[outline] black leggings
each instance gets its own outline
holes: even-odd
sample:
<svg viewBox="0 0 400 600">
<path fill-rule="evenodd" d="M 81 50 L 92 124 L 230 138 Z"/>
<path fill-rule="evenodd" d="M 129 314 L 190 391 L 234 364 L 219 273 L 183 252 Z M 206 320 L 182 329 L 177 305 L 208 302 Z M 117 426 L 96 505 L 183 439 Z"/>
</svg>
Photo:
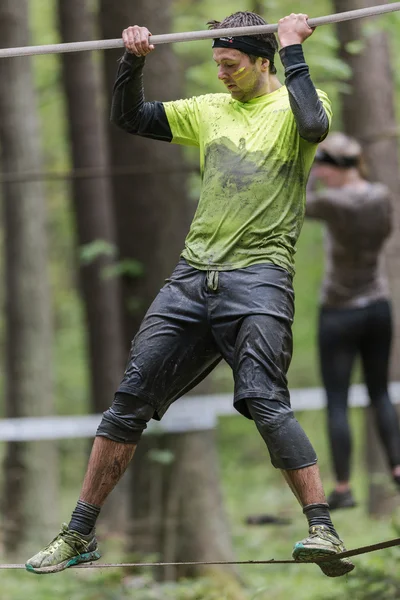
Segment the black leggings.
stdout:
<svg viewBox="0 0 400 600">
<path fill-rule="evenodd" d="M 327 396 L 328 430 L 334 468 L 337 480 L 343 482 L 350 479 L 351 435 L 347 413 L 348 393 L 354 361 L 357 356 L 361 357 L 364 378 L 374 413 L 379 434 L 385 450 L 390 468 L 400 464 L 400 432 L 397 414 L 388 396 L 388 371 L 392 331 L 391 309 L 388 301 L 382 300 L 361 308 L 342 309 L 322 308 L 320 312 L 319 325 L 319 348 L 321 373 Z"/>
</svg>

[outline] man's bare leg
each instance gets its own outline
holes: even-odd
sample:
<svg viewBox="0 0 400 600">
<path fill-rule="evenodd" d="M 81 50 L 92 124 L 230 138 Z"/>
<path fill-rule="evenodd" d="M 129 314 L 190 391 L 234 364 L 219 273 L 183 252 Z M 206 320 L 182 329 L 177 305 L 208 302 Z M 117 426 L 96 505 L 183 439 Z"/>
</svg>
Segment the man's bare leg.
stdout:
<svg viewBox="0 0 400 600">
<path fill-rule="evenodd" d="M 283 475 L 289 486 L 302 507 L 312 504 L 322 504 L 326 503 L 326 499 L 321 479 L 318 465 L 316 464 L 302 469 L 292 470 L 282 470 Z"/>
<path fill-rule="evenodd" d="M 282 472 L 286 481 L 303 509 L 303 511 L 308 520 L 310 527 L 318 524 L 325 525 L 335 536 L 337 534 L 331 520 L 329 509 L 323 488 L 318 466 L 319 465 L 315 464 L 301 469 L 293 470 L 283 470 Z"/>
<path fill-rule="evenodd" d="M 127 444 L 115 442 L 105 437 L 96 437 L 94 442 L 89 461 L 80 496 L 80 500 L 96 506 L 101 507 L 113 489 L 120 480 L 132 458 L 136 449 L 137 444 Z"/>
<path fill-rule="evenodd" d="M 72 514 L 69 526 L 63 526 L 59 535 L 46 547 L 26 562 L 26 570 L 40 574 L 57 572 L 82 562 L 88 562 L 100 559 L 95 534 L 95 524 L 101 507 L 124 473 L 135 452 L 136 444 L 130 444 L 118 443 L 101 436 L 97 436 L 94 442 L 82 488 L 80 498 Z"/>
<path fill-rule="evenodd" d="M 93 531 L 102 506 L 111 492 L 120 480 L 133 456 L 136 448 L 136 443 L 129 444 L 116 442 L 103 436 L 97 436 L 94 442 L 88 465 L 79 499 L 69 521 L 69 529 L 87 535 Z"/>
<path fill-rule="evenodd" d="M 80 495 L 68 525 L 64 524 L 56 538 L 26 562 L 26 567 L 28 571 L 40 574 L 58 572 L 80 563 L 89 562 L 100 559 L 95 532 L 96 522 L 104 502 L 120 480 L 133 456 L 141 434 L 155 412 L 152 406 L 132 395 L 116 392 L 112 406 L 105 413 L 97 431 Z M 127 442 L 115 442 L 124 438 Z"/>
</svg>

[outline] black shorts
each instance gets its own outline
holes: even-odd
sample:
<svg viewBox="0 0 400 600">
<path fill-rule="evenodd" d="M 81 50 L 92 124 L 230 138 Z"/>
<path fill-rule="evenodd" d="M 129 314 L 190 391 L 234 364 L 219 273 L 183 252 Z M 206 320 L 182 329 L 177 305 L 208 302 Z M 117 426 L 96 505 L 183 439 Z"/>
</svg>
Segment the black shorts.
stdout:
<svg viewBox="0 0 400 600">
<path fill-rule="evenodd" d="M 154 418 L 160 419 L 170 404 L 193 388 L 224 358 L 234 372 L 234 403 L 237 410 L 251 419 L 245 400 L 252 397 L 279 400 L 290 404 L 286 374 L 290 364 L 292 353 L 292 325 L 294 313 L 294 295 L 291 276 L 283 269 L 271 264 L 261 264 L 229 271 L 201 271 L 191 266 L 182 258 L 173 273 L 152 303 L 133 342 L 127 367 L 118 391 L 134 395 L 155 408 Z"/>
</svg>

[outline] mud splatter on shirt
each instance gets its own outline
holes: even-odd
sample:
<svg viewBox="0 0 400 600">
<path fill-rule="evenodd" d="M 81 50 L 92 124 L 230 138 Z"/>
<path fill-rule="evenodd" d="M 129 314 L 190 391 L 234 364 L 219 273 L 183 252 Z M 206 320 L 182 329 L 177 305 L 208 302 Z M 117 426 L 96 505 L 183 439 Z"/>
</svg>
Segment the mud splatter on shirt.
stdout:
<svg viewBox="0 0 400 600">
<path fill-rule="evenodd" d="M 202 183 L 200 199 L 182 254 L 189 264 L 200 269 L 228 270 L 260 263 L 272 263 L 282 267 L 293 274 L 295 247 L 304 220 L 306 184 L 317 146 L 300 137 L 291 107 L 287 88 L 283 86 L 274 92 L 243 103 L 231 98 L 229 94 L 213 94 L 163 103 L 172 134 L 172 143 L 199 146 Z M 331 115 L 330 103 L 324 91 L 317 91 L 329 119 Z"/>
</svg>

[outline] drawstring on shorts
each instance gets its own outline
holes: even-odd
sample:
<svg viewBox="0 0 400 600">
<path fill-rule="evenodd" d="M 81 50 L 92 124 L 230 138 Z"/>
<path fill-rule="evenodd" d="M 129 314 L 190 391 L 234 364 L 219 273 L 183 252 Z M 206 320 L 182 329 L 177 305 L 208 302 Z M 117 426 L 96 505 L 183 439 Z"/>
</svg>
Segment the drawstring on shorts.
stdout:
<svg viewBox="0 0 400 600">
<path fill-rule="evenodd" d="M 212 271 L 207 271 L 206 280 L 208 289 L 214 292 L 218 290 L 219 278 L 219 272 L 214 270 Z"/>
</svg>

